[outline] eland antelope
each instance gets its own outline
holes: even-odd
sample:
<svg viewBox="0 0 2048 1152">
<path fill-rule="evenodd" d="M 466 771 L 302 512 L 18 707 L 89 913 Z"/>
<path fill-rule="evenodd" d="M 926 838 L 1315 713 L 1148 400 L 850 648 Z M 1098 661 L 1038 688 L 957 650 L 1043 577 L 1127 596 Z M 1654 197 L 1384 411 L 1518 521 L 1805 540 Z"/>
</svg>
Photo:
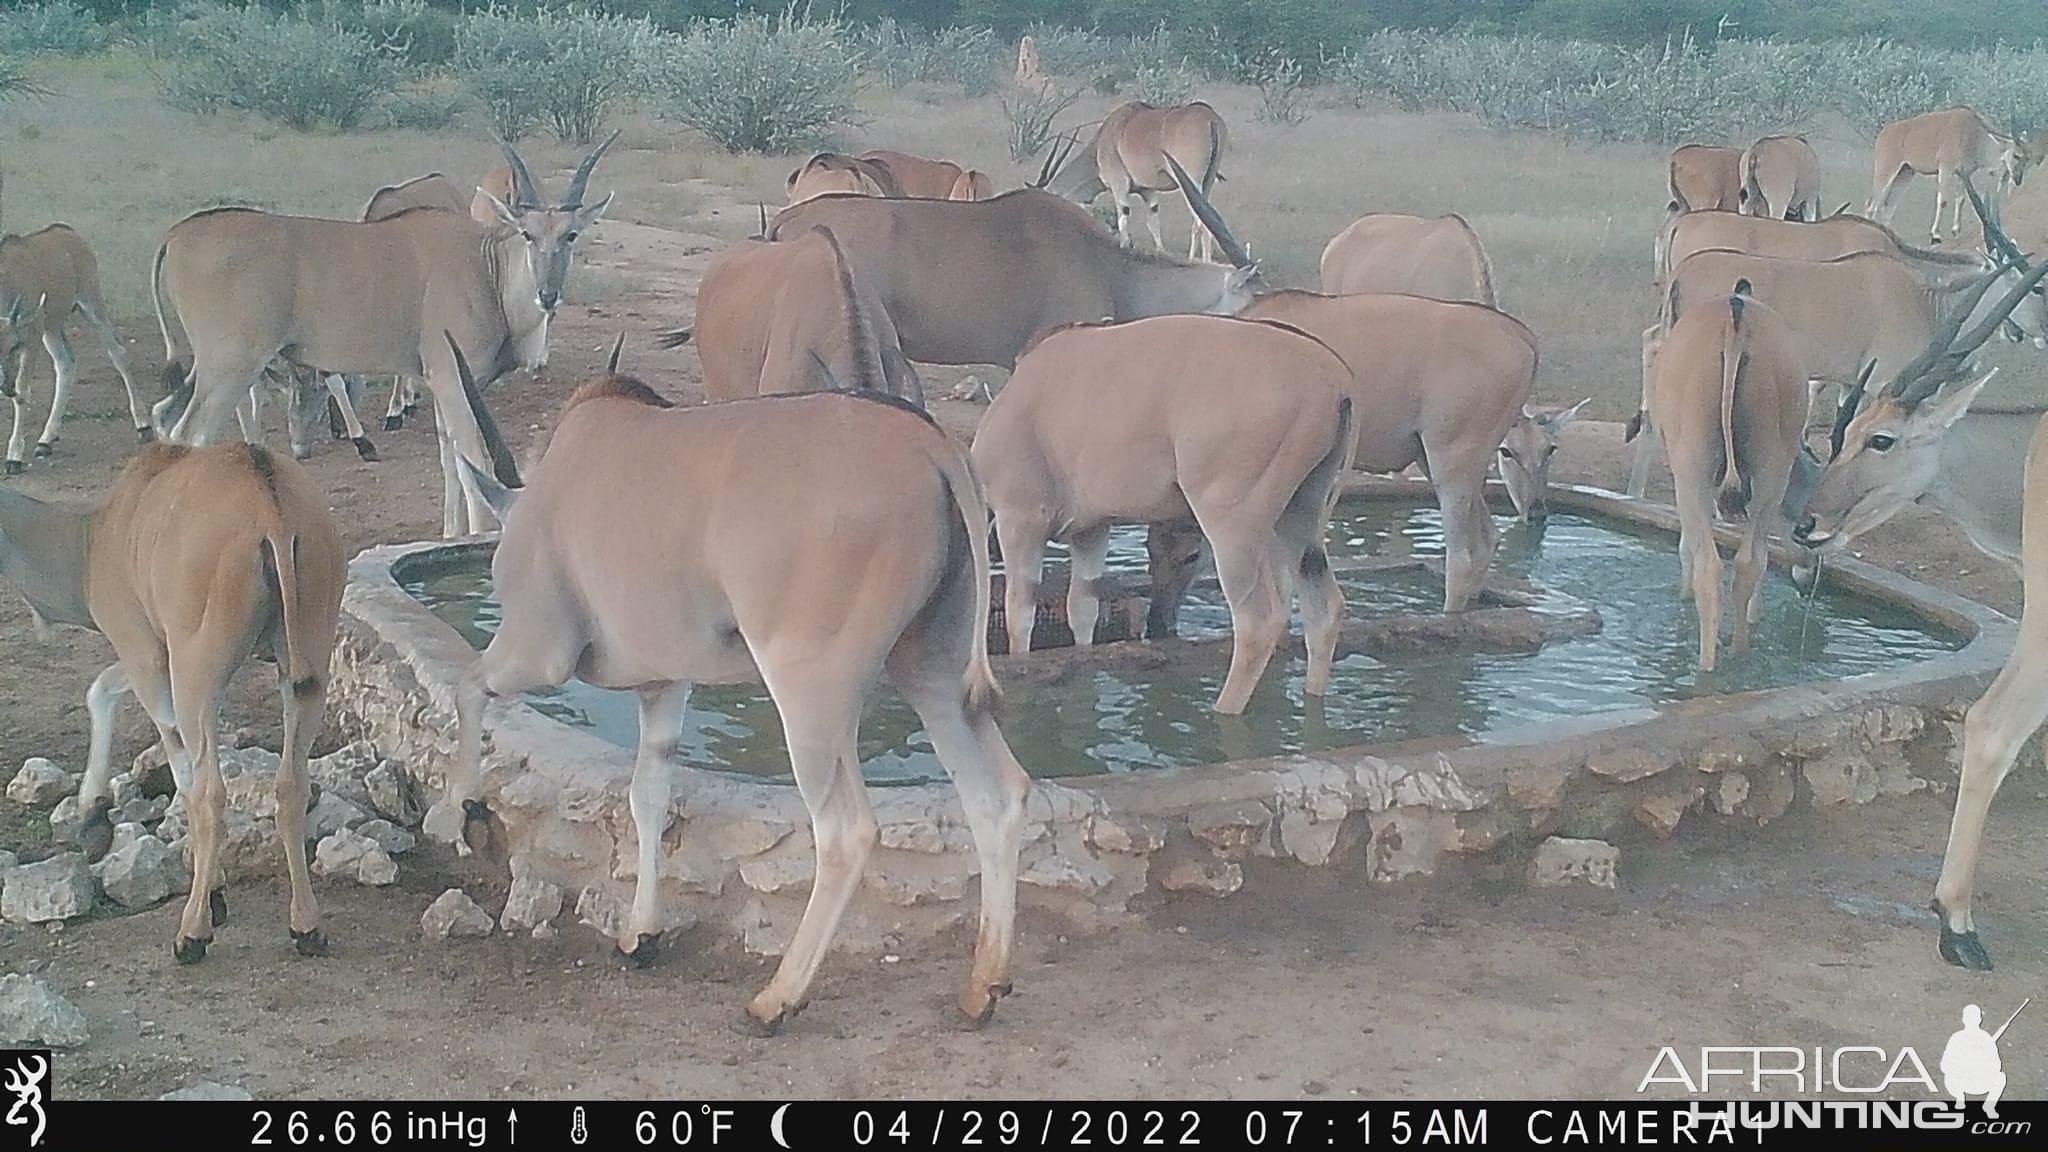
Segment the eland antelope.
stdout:
<svg viewBox="0 0 2048 1152">
<path fill-rule="evenodd" d="M 1231 667 L 1212 708 L 1220 714 L 1241 715 L 1287 629 L 1298 576 L 1309 664 L 1304 691 L 1315 698 L 1326 695 L 1344 602 L 1323 547 L 1326 526 L 1358 439 L 1350 369 L 1324 341 L 1290 325 L 1231 317 L 1179 315 L 1112 323 L 1079 323 L 1050 330 L 1018 360 L 1015 373 L 987 409 L 972 441 L 971 460 L 984 483 L 1004 563 L 1006 628 L 1012 655 L 1030 652 L 1045 544 L 1060 539 L 1071 549 L 1068 614 L 1077 646 L 1093 643 L 1110 528 L 1115 523 L 1199 525 L 1233 619 Z"/>
<path fill-rule="evenodd" d="M 1959 267 L 1983 268 L 1982 259 L 1973 253 L 1920 248 L 1903 243 L 1891 229 L 1862 216 L 1840 213 L 1809 223 L 1718 210 L 1686 212 L 1671 218 L 1659 233 L 1657 273 L 1660 280 L 1678 263 L 1698 251 L 1720 248 L 1754 255 L 1806 260 L 1827 260 L 1863 252 L 1877 252 L 1899 257 L 1923 272 L 1936 276 Z"/>
<path fill-rule="evenodd" d="M 1892 122 L 1879 131 L 1875 142 L 1872 192 L 1864 214 L 1882 223 L 1890 224 L 1898 191 L 1910 177 L 1932 175 L 1937 179 L 1935 210 L 1930 232 L 1934 244 L 1942 243 L 1941 217 L 1944 207 L 1951 209 L 1950 236 L 1958 234 L 1963 197 L 1959 193 L 1977 172 L 1991 169 L 1996 177 L 1989 201 L 1993 220 L 2007 192 L 2020 186 L 2030 169 L 2048 159 L 2048 133 L 2030 132 L 2008 137 L 1992 131 L 1979 114 L 1964 105 Z"/>
<path fill-rule="evenodd" d="M 12 398 L 13 424 L 5 459 L 6 474 L 16 474 L 26 469 L 27 399 L 25 384 L 30 338 L 39 338 L 52 364 L 55 380 L 48 417 L 34 449 L 35 457 L 49 457 L 58 438 L 76 373 L 76 362 L 66 329 L 75 311 L 93 328 L 126 389 L 131 417 L 139 441 L 148 442 L 154 433 L 134 383 L 125 350 L 108 317 L 100 286 L 97 261 L 88 243 L 69 225 L 58 223 L 25 235 L 0 234 L 0 394 Z"/>
<path fill-rule="evenodd" d="M 1720 298 L 1737 279 L 1751 281 L 1754 298 L 1770 306 L 1801 338 L 1804 360 L 1817 383 L 1832 382 L 1845 390 L 1871 360 L 1882 380 L 1919 354 L 1959 299 L 1969 299 L 1973 307 L 1988 308 L 1976 286 L 2019 279 L 2020 272 L 2000 265 L 1987 271 L 1969 270 L 1930 283 L 1899 258 L 1876 252 L 1863 252 L 1824 261 L 1793 260 L 1708 249 L 1694 254 L 1673 269 L 1657 323 L 1644 333 L 1645 401 L 1629 430 L 1631 440 L 1655 421 L 1647 415 L 1648 380 L 1661 343 L 1690 301 Z M 1638 444 L 1628 494 L 1641 497 L 1661 441 L 1649 436 Z M 2024 313 L 2012 313 L 2016 322 L 2033 334 L 2048 331 L 2048 306 L 2037 296 Z"/>
<path fill-rule="evenodd" d="M 1331 296 L 1289 289 L 1260 296 L 1241 316 L 1278 322 L 1306 331 L 1334 350 L 1348 364 L 1347 389 L 1356 410 L 1354 468 L 1373 473 L 1396 473 L 1420 462 L 1437 495 L 1442 517 L 1446 559 L 1443 611 L 1462 612 L 1482 588 L 1499 536 L 1483 492 L 1490 466 L 1517 422 L 1523 420 L 1540 361 L 1536 339 L 1524 324 L 1485 305 L 1392 294 Z"/>
<path fill-rule="evenodd" d="M 1773 309 L 1751 297 L 1747 280 L 1736 280 L 1732 292 L 1689 308 L 1670 330 L 1653 366 L 1646 405 L 1673 475 L 1680 525 L 1681 597 L 1696 603 L 1699 631 L 1698 670 L 1704 674 L 1716 669 L 1722 613 L 1722 563 L 1714 529 L 1717 508 L 1723 518 L 1746 521 L 1735 558 L 1732 653 L 1748 651 L 1753 626 L 1760 621 L 1769 536 L 1778 520 L 1803 439 L 1808 405 L 1808 372 L 1799 335 Z"/>
<path fill-rule="evenodd" d="M 700 281 L 694 327 L 666 333 L 656 343 L 663 348 L 677 348 L 694 338 L 702 368 L 705 400 L 715 402 L 762 394 L 826 389 L 860 379 L 879 381 L 884 390 L 922 408 L 924 401 L 920 380 L 902 352 L 894 325 L 865 276 L 858 274 L 829 228 L 819 225 L 800 235 L 775 242 L 746 239 L 718 254 Z"/>
<path fill-rule="evenodd" d="M 1667 186 L 1669 195 L 1667 212 L 1672 214 L 1704 210 L 1722 210 L 1735 211 L 1740 208 L 1743 183 L 1743 149 L 1695 144 L 1678 146 L 1669 157 Z"/>
<path fill-rule="evenodd" d="M 542 289 L 545 298 L 548 275 L 560 277 L 554 289 L 557 300 L 572 263 L 578 232 L 600 217 L 613 196 L 588 209 L 588 219 L 579 221 L 587 182 L 596 162 L 620 135 L 617 130 L 587 156 L 572 175 L 564 203 L 550 207 L 541 197 L 523 161 L 506 141 L 495 141 L 508 162 L 489 173 L 469 195 L 442 173 L 433 172 L 375 190 L 358 217 L 363 222 L 381 220 L 415 208 L 465 213 L 486 227 L 497 227 L 503 220 L 493 202 L 509 206 L 520 218 L 519 227 L 534 247 L 536 261 L 543 270 Z M 326 377 L 341 423 L 335 434 L 349 436 L 362 454 L 365 442 L 353 401 L 364 384 L 360 376 L 338 377 Z M 394 376 L 383 427 L 387 431 L 398 430 L 417 405 L 420 381 L 416 377 Z M 538 359 L 530 368 L 546 366 L 545 326 L 553 311 L 543 300 Z M 444 444 L 444 485 L 452 483 Z"/>
<path fill-rule="evenodd" d="M 480 794 L 482 727 L 487 702 L 570 679 L 639 694 L 640 739 L 629 797 L 639 862 L 634 899 L 618 949 L 636 964 L 653 962 L 663 921 L 659 889 L 664 831 L 672 820 L 670 769 L 692 684 L 764 682 L 782 719 L 797 787 L 811 814 L 817 862 L 809 903 L 774 977 L 746 1009 L 756 1028 L 771 1033 L 800 1010 L 878 837 L 855 742 L 865 694 L 883 678 L 917 711 L 956 789 L 980 858 L 981 919 L 972 970 L 957 1005 L 970 1023 L 985 1023 L 1009 988 L 1019 860 L 1029 782 L 993 718 L 999 690 L 988 659 L 990 580 L 987 510 L 967 453 L 924 412 L 870 390 L 779 395 L 679 408 L 635 379 L 610 374 L 583 384 L 568 400 L 526 488 L 475 475 L 505 525 L 491 567 L 504 618 L 490 644 L 457 680 L 458 755 L 424 829 L 467 855 L 470 824 L 494 819 Z M 448 349 L 496 457 L 509 458 L 454 341 Z"/>
<path fill-rule="evenodd" d="M 152 263 L 152 285 L 166 348 L 165 382 L 170 392 L 155 409 L 160 431 L 174 442 L 204 447 L 222 435 L 226 421 L 280 354 L 296 366 L 332 375 L 411 375 L 423 378 L 435 400 L 437 425 L 443 432 L 444 534 L 451 537 L 482 529 L 482 499 L 450 476 L 453 452 L 482 459 L 485 446 L 466 406 L 455 403 L 453 372 L 438 332 L 456 330 L 494 377 L 513 366 L 534 367 L 545 332 L 532 244 L 510 221 L 494 231 L 456 214 L 417 208 L 380 221 L 358 222 L 278 215 L 244 208 L 224 208 L 190 215 L 169 230 Z M 181 358 L 169 318 L 175 312 L 192 348 L 189 367 Z"/>
<path fill-rule="evenodd" d="M 59 624 L 104 634 L 118 659 L 93 680 L 86 696 L 90 725 L 88 759 L 78 797 L 81 812 L 107 819 L 115 707 L 131 691 L 154 722 L 188 813 L 193 882 L 176 929 L 172 950 L 178 963 L 198 962 L 228 914 L 220 865 L 227 795 L 218 764 L 220 708 L 232 678 L 253 654 L 276 662 L 285 741 L 277 775 L 277 823 L 290 877 L 289 932 L 300 955 L 324 955 L 326 942 L 306 863 L 307 758 L 324 722 L 327 685 L 345 577 L 343 544 L 323 494 L 303 467 L 258 445 L 234 443 L 199 449 L 152 442 L 131 458 L 99 505 L 89 508 L 61 506 L 0 489 L 0 570 L 28 600 L 38 631 Z"/>
<path fill-rule="evenodd" d="M 2048 716 L 2048 542 L 2048 522 L 2041 517 L 2048 494 L 2048 416 L 2039 402 L 2011 408 L 1972 407 L 1995 370 L 1981 371 L 1970 365 L 1970 355 L 1990 337 L 2002 318 L 2048 271 L 2047 262 L 2035 267 L 1968 332 L 1961 331 L 1962 316 L 1953 316 L 1919 358 L 1902 368 L 1863 403 L 1864 389 L 1852 394 L 1839 410 L 1832 435 L 1831 457 L 1792 534 L 1821 557 L 1842 552 L 1854 536 L 1873 530 L 1909 504 L 1924 499 L 1954 518 L 1983 553 L 2021 569 L 2025 600 L 2016 645 L 2004 668 L 1964 717 L 1961 777 L 1950 831 L 1932 906 L 1940 921 L 1938 952 L 1947 963 L 1968 969 L 1989 970 L 1993 964 L 1976 931 L 1971 908 L 1981 838 L 1992 799 L 2021 749 Z"/>
<path fill-rule="evenodd" d="M 1100 124 L 1090 145 L 1061 165 L 1044 187 L 1056 194 L 1086 207 L 1105 191 L 1111 195 L 1117 214 L 1117 239 L 1127 247 L 1133 244 L 1130 225 L 1133 197 L 1146 205 L 1148 227 L 1157 249 L 1165 249 L 1159 222 L 1159 194 L 1179 189 L 1185 197 L 1189 182 L 1171 168 L 1200 174 L 1194 184 L 1205 198 L 1224 177 L 1220 170 L 1229 141 L 1225 123 L 1213 107 L 1202 101 L 1163 107 L 1133 100 L 1114 107 Z M 1188 260 L 1212 261 L 1218 239 L 1198 212 L 1191 223 Z"/>
<path fill-rule="evenodd" d="M 1740 162 L 1742 184 L 1738 194 L 1739 211 L 1748 216 L 1809 222 L 1821 219 L 1822 207 L 1819 190 L 1819 161 L 1811 145 L 1801 136 L 1773 135 L 1760 138 L 1744 150 Z"/>
<path fill-rule="evenodd" d="M 937 199 L 970 200 L 989 199 L 993 194 L 992 182 L 986 174 L 978 170 L 964 168 L 950 161 L 929 159 L 895 151 L 869 150 L 857 158 L 878 168 L 894 180 L 901 196 Z"/>
<path fill-rule="evenodd" d="M 1449 301 L 1471 301 L 1497 308 L 1491 263 L 1477 234 L 1462 215 L 1450 214 L 1434 218 L 1389 213 L 1365 215 L 1347 226 L 1326 245 L 1320 260 L 1321 291 L 1328 294 L 1403 293 Z"/>
<path fill-rule="evenodd" d="M 1246 305 L 1262 281 L 1259 270 L 1197 190 L 1190 201 L 1213 229 L 1232 266 L 1192 262 L 1123 247 L 1089 212 L 1039 188 L 1027 186 L 981 202 L 827 196 L 784 209 L 764 230 L 767 240 L 799 236 L 815 225 L 826 225 L 895 323 L 904 356 L 923 364 L 985 364 L 1010 368 L 1034 336 L 1046 328 L 1080 321 L 1121 320 L 1175 313 L 1234 313 Z"/>
<path fill-rule="evenodd" d="M 883 197 L 901 197 L 903 193 L 894 176 L 885 168 L 866 159 L 830 152 L 819 152 L 790 173 L 786 181 L 787 204 L 795 205 L 821 195 L 848 194 Z"/>
</svg>

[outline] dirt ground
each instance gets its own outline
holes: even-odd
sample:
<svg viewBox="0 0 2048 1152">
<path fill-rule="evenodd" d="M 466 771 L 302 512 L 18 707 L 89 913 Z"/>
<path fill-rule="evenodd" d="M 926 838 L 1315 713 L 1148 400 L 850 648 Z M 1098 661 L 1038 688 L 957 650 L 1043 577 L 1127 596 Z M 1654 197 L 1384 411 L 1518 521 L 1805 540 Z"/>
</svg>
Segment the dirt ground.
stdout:
<svg viewBox="0 0 2048 1152">
<path fill-rule="evenodd" d="M 417 917 L 446 886 L 465 882 L 489 907 L 504 878 L 466 875 L 449 857 L 422 847 L 389 890 L 316 880 L 334 950 L 326 960 L 298 960 L 287 943 L 281 883 L 242 884 L 204 965 L 175 968 L 168 953 L 178 905 L 47 930 L 0 926 L 0 970 L 35 972 L 84 1010 L 93 1039 L 56 1059 L 54 1098 L 144 1098 L 204 1078 L 278 1098 L 1073 1097 L 1631 1098 L 1664 1044 L 1691 1055 L 1702 1045 L 1914 1046 L 1931 1069 L 1966 1002 L 1995 1022 L 2048 989 L 2048 895 L 2033 829 L 2048 819 L 2048 777 L 2030 754 L 1994 809 L 1981 868 L 1978 920 L 1999 968 L 1976 975 L 1940 963 L 1928 903 L 1952 803 L 1945 791 L 1820 816 L 1801 809 L 1764 833 L 1733 834 L 1703 821 L 1662 844 L 1625 844 L 1618 892 L 1533 893 L 1489 864 L 1396 886 L 1370 884 L 1356 862 L 1315 870 L 1256 862 L 1238 896 L 1162 898 L 1134 925 L 1088 936 L 1026 918 L 1012 997 L 982 1034 L 956 1032 L 949 1007 L 970 946 L 898 962 L 828 957 L 811 1007 L 775 1040 L 744 1037 L 731 1026 L 771 966 L 719 942 L 682 938 L 647 972 L 619 971 L 596 932 L 568 925 L 557 940 L 423 941 Z M 594 229 L 578 266 L 625 272 L 650 289 L 626 301 L 563 309 L 545 378 L 508 377 L 488 395 L 500 423 L 521 447 L 625 331 L 624 367 L 676 398 L 696 398 L 695 353 L 654 349 L 652 333 L 688 322 L 695 282 L 717 241 L 621 223 Z M 41 754 L 77 771 L 86 748 L 85 685 L 112 656 L 101 638 L 74 632 L 41 647 L 13 595 L 0 600 L 0 765 Z M 441 478 L 427 413 L 398 432 L 372 432 L 383 459 L 361 463 L 345 444 L 323 441 L 310 465 L 338 512 L 350 549 L 437 535 Z M 111 372 L 90 344 L 80 349 L 83 382 L 58 453 L 8 484 L 39 497 L 82 498 L 103 490 L 134 447 Z M 1915 508 L 1865 540 L 1864 556 L 2017 614 L 2019 585 L 1935 514 Z M 1616 424 L 1573 428 L 1555 469 L 1556 480 L 1622 487 L 1629 461 Z M 2048 1023 L 2023 1018 L 2001 1042 L 2011 1099 L 2037 1099 L 2048 1084 Z M 227 708 L 227 728 L 275 749 L 279 733 L 271 668 L 252 664 Z M 0 800 L 0 841 L 30 860 L 48 852 L 45 815 Z M 162 352 L 153 324 L 124 326 L 139 377 L 154 381 Z M 125 761 L 155 738 L 132 701 L 121 710 L 116 758 Z M 932 406 L 951 429 L 970 430 L 980 406 L 938 398 Z M 962 373 L 933 371 L 928 386 L 940 396 Z"/>
</svg>

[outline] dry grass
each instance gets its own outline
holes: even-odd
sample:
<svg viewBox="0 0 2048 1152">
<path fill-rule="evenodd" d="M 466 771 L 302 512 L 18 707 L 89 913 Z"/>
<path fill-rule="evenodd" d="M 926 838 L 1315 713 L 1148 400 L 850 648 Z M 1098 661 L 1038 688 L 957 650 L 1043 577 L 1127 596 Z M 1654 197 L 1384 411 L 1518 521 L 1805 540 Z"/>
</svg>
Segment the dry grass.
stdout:
<svg viewBox="0 0 2048 1152">
<path fill-rule="evenodd" d="M 1623 419 L 1635 409 L 1640 381 L 1638 334 L 1655 310 L 1648 263 L 1664 200 L 1664 150 L 1640 145 L 1573 145 L 1545 136 L 1500 134 L 1463 118 L 1318 107 L 1304 124 L 1282 127 L 1256 120 L 1257 92 L 1211 84 L 1196 92 L 1224 113 L 1232 138 L 1216 203 L 1279 285 L 1315 287 L 1322 244 L 1359 214 L 1375 211 L 1465 214 L 1490 248 L 1502 305 L 1536 330 L 1544 351 L 1537 402 L 1568 403 L 1589 395 L 1588 418 Z M 470 180 L 499 161 L 481 124 L 472 117 L 443 132 L 390 131 L 339 136 L 287 133 L 238 116 L 198 117 L 167 109 L 135 61 L 119 55 L 47 65 L 38 74 L 60 97 L 15 105 L 3 130 L 10 227 L 21 231 L 64 218 L 96 245 L 113 311 L 129 318 L 149 316 L 148 264 L 164 228 L 189 211 L 232 201 L 303 214 L 353 216 L 377 185 L 436 169 Z M 737 239 L 757 226 L 755 212 L 710 214 L 695 181 L 723 186 L 741 203 L 781 204 L 786 175 L 802 156 L 730 156 L 690 129 L 633 116 L 593 186 L 617 189 L 614 218 Z M 988 171 L 1000 187 L 1014 187 L 1035 176 L 1036 164 L 1011 164 L 998 100 L 915 86 L 866 92 L 861 123 L 844 131 L 838 145 L 851 151 L 880 146 L 947 158 Z M 1816 134 L 1827 206 L 1861 203 L 1868 191 L 1868 139 L 1841 129 Z M 522 144 L 530 164 L 557 188 L 580 150 L 540 137 Z M 1922 239 L 1932 204 L 1931 181 L 1922 181 L 1907 194 L 1896 221 L 1911 239 Z M 613 299 L 633 289 L 617 277 L 572 278 L 571 295 Z M 1161 214 L 1168 250 L 1185 252 L 1188 215 L 1171 204 Z M 1093 122 L 1117 100 L 1091 93 L 1071 109 L 1062 124 Z M 1997 353 L 2013 376 L 2048 379 L 2038 362 L 2008 348 Z M 2031 185 L 2026 200 L 2048 197 Z"/>
</svg>

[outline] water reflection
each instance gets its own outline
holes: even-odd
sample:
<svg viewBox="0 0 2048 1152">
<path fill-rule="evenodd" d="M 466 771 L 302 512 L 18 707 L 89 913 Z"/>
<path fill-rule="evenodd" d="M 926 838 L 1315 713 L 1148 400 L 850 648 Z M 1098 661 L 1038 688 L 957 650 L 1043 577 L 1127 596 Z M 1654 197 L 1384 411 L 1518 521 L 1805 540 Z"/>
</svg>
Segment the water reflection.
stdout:
<svg viewBox="0 0 2048 1152">
<path fill-rule="evenodd" d="M 1221 662 L 1204 674 L 1079 672 L 1055 683 L 1011 686 L 1002 725 L 1020 759 L 1036 777 L 1057 777 L 1143 770 L 1431 736 L 1473 735 L 1518 724 L 1632 708 L 1708 693 L 1735 692 L 1876 671 L 1955 650 L 1960 640 L 1928 632 L 1904 610 L 1828 590 L 1810 614 L 1786 580 L 1769 580 L 1755 647 L 1701 682 L 1695 671 L 1696 624 L 1691 606 L 1679 602 L 1676 544 L 1659 534 L 1557 511 L 1545 524 L 1523 526 L 1504 516 L 1496 571 L 1600 606 L 1605 631 L 1529 654 L 1497 655 L 1450 651 L 1379 658 L 1356 653 L 1337 661 L 1330 694 L 1314 709 L 1301 691 L 1304 660 L 1277 653 L 1243 717 L 1219 717 L 1209 709 L 1226 671 Z M 702 686 L 693 692 L 679 755 L 692 765 L 787 781 L 790 773 L 780 719 L 764 688 L 749 686 Z M 1364 499 L 1343 504 L 1328 536 L 1332 556 L 1442 556 L 1441 524 L 1434 507 Z M 866 778 L 880 784 L 944 779 L 916 714 L 884 687 L 865 713 L 858 746 Z M 405 588 L 480 649 L 500 622 L 485 559 L 421 571 Z M 636 744 L 635 696 L 572 683 L 527 697 L 539 711 L 629 748 Z M 1441 578 L 1420 569 L 1344 576 L 1348 618 L 1439 611 Z M 1194 585 L 1182 616 L 1182 637 L 1228 637 L 1229 616 L 1212 575 Z M 1144 528 L 1135 526 L 1113 532 L 1108 568 L 1142 581 L 1146 570 Z M 1053 546 L 1047 563 L 1065 563 L 1065 549 Z"/>
</svg>

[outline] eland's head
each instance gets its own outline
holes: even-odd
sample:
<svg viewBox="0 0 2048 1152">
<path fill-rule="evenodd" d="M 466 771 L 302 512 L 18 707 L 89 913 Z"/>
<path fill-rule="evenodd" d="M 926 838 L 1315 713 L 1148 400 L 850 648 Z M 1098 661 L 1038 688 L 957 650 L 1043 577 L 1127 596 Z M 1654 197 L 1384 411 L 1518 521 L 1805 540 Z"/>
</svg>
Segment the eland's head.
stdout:
<svg viewBox="0 0 2048 1152">
<path fill-rule="evenodd" d="M 1548 518 L 1547 494 L 1551 461 L 1556 453 L 1561 432 L 1589 401 L 1589 397 L 1569 407 L 1559 410 L 1535 411 L 1525 408 L 1498 449 L 1497 464 L 1500 477 L 1522 523 L 1540 522 Z"/>
<path fill-rule="evenodd" d="M 1876 362 L 1867 363 L 1855 388 L 1848 391 L 1837 413 L 1831 436 L 1831 458 L 1793 532 L 1794 539 L 1822 555 L 1875 528 L 1926 493 L 1939 473 L 1942 435 L 1961 418 L 1997 370 L 1973 367 L 1971 357 L 2048 274 L 2048 264 L 2040 264 L 2014 282 L 2002 268 L 1973 286 L 1924 352 L 1872 393 L 1869 384 Z M 1987 310 L 1979 308 L 1992 285 L 2009 282 L 2002 296 Z M 1974 316 L 1977 321 L 1965 332 L 1963 325 Z"/>
<path fill-rule="evenodd" d="M 609 193 L 591 205 L 584 202 L 588 180 L 599 159 L 621 135 L 616 131 L 586 156 L 574 173 L 562 202 L 550 203 L 544 198 L 526 165 L 510 144 L 500 138 L 496 142 L 506 158 L 513 181 L 510 202 L 482 190 L 500 220 L 518 229 L 530 247 L 539 306 L 551 316 L 559 305 L 573 258 L 574 246 L 584 231 L 600 219 L 616 193 Z"/>
</svg>

